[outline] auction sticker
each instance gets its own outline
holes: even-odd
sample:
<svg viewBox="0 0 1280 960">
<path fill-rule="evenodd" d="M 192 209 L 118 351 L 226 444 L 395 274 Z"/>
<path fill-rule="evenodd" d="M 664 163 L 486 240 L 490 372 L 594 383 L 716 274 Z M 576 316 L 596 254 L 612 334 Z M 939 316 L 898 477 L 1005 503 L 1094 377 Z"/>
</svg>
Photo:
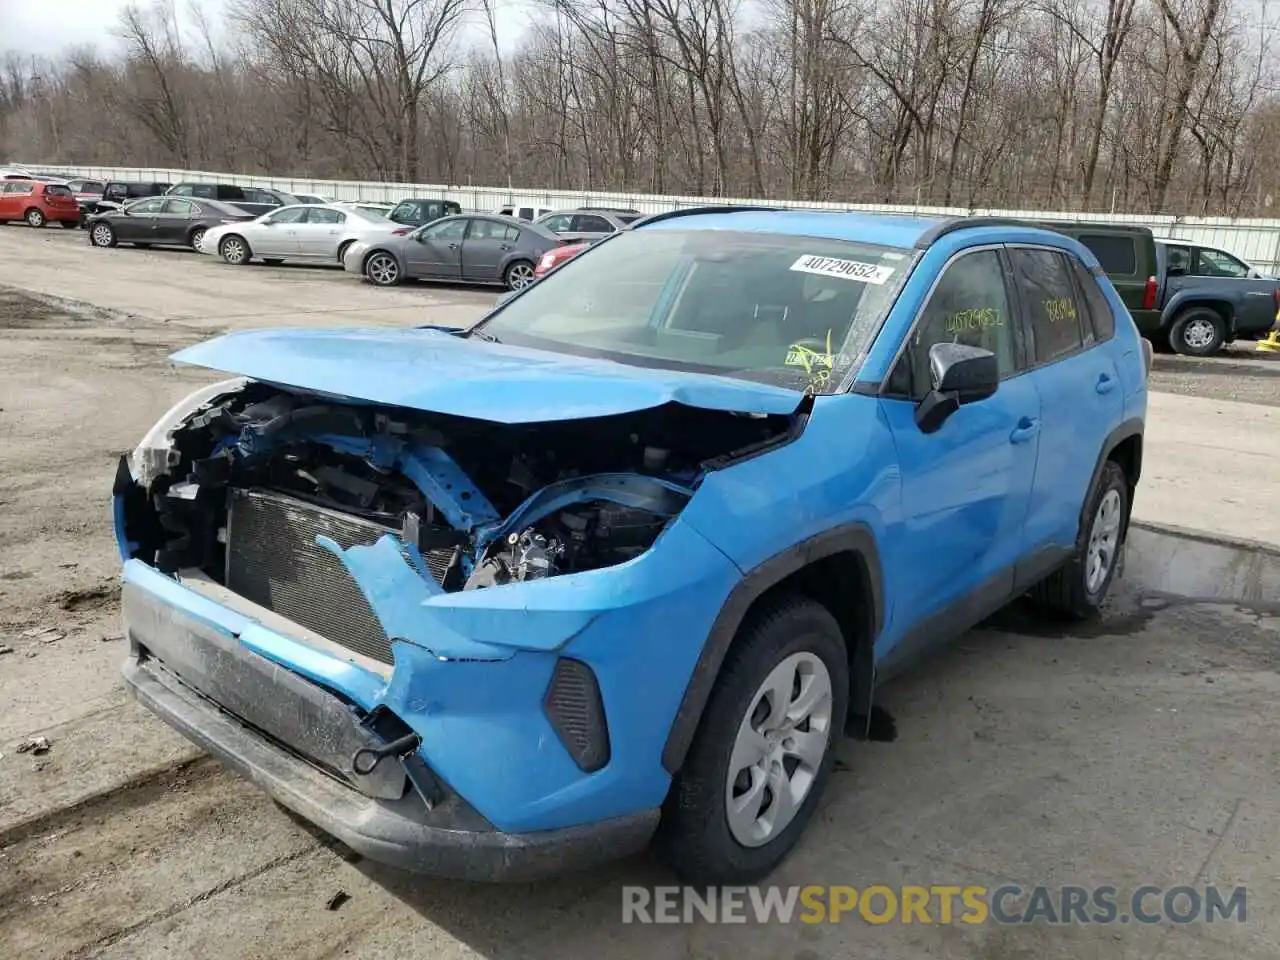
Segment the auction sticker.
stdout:
<svg viewBox="0 0 1280 960">
<path fill-rule="evenodd" d="M 803 255 L 788 269 L 795 271 L 850 280 L 878 285 L 884 284 L 894 273 L 893 268 L 857 261 L 814 255 Z"/>
</svg>

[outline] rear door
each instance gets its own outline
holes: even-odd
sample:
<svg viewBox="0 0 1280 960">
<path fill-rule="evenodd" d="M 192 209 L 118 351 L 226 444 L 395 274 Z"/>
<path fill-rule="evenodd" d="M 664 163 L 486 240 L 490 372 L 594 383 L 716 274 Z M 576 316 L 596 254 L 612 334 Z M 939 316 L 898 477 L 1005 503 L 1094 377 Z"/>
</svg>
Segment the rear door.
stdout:
<svg viewBox="0 0 1280 960">
<path fill-rule="evenodd" d="M 463 279 L 481 282 L 495 282 L 501 279 L 502 265 L 508 253 L 519 239 L 519 229 L 513 225 L 485 218 L 472 218 L 462 248 L 461 274 Z"/>
<path fill-rule="evenodd" d="M 462 276 L 462 246 L 473 218 L 461 217 L 432 224 L 422 228 L 413 235 L 413 242 L 406 244 L 405 255 L 410 276 L 433 279 L 447 279 L 460 280 Z"/>
<path fill-rule="evenodd" d="M 1124 392 L 1112 351 L 1100 348 L 1089 306 L 1077 284 L 1075 257 L 1057 248 L 1010 245 L 1008 253 L 1022 327 L 1026 331 L 1031 380 L 1039 394 L 1041 414 L 1040 441 L 1026 528 L 1028 548 L 1073 548 L 1094 468 L 1107 436 L 1124 419 Z"/>
</svg>

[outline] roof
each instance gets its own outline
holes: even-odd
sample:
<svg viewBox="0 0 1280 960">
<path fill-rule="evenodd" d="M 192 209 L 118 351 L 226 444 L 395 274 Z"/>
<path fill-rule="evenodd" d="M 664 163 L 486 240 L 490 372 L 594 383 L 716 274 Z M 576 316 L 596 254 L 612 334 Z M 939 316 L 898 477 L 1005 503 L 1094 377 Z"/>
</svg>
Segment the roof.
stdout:
<svg viewBox="0 0 1280 960">
<path fill-rule="evenodd" d="M 645 229 L 710 229 L 787 234 L 828 239 L 867 242 L 906 248 L 913 247 L 922 235 L 946 223 L 947 219 L 856 212 L 746 208 L 735 211 L 725 208 L 713 208 L 706 212 L 678 211 L 676 216 L 653 218 L 636 226 Z"/>
</svg>

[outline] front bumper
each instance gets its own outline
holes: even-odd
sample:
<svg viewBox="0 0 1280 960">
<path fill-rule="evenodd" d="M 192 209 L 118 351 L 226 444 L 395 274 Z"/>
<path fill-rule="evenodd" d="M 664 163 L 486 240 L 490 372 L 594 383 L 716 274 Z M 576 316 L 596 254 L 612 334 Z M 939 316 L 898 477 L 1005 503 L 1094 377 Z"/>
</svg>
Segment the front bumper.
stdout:
<svg viewBox="0 0 1280 960">
<path fill-rule="evenodd" d="M 122 601 L 132 650 L 123 670 L 124 683 L 135 698 L 198 745 L 266 791 L 273 798 L 369 859 L 407 870 L 466 880 L 518 881 L 599 864 L 643 849 L 657 826 L 659 811 L 655 808 L 579 826 L 527 832 L 499 831 L 440 780 L 434 782 L 440 791 L 430 808 L 412 786 L 395 800 L 368 795 L 388 792 L 386 782 L 355 786 L 340 760 L 365 733 L 348 701 L 260 656 L 200 619 L 170 605 L 138 585 L 126 582 Z M 292 745 L 306 744 L 307 758 Z M 384 759 L 379 772 L 395 762 Z"/>
</svg>

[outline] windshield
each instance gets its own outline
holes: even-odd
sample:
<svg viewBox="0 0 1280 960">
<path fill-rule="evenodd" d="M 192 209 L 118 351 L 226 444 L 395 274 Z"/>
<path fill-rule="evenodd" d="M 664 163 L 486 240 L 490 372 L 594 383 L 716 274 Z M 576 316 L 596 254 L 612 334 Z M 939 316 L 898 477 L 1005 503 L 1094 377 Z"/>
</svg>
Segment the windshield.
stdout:
<svg viewBox="0 0 1280 960">
<path fill-rule="evenodd" d="M 862 360 L 913 263 L 912 251 L 870 244 L 787 235 L 709 230 L 653 229 L 621 233 L 563 265 L 472 329 L 479 335 L 506 343 L 649 366 L 715 373 L 766 382 L 815 393 L 831 393 Z"/>
</svg>

